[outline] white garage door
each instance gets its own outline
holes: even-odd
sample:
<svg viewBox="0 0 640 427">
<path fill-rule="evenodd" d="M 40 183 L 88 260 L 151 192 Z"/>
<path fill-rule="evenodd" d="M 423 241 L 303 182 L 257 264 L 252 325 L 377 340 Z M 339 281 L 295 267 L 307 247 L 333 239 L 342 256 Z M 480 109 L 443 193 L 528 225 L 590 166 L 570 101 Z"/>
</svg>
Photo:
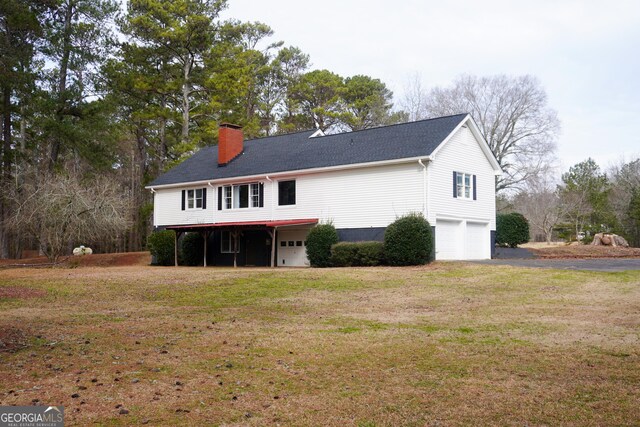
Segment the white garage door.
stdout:
<svg viewBox="0 0 640 427">
<path fill-rule="evenodd" d="M 307 229 L 303 230 L 277 230 L 277 266 L 293 266 L 298 267 L 305 266 L 309 266 L 309 262 L 306 253 L 306 247 L 305 242 L 308 231 Z"/>
<path fill-rule="evenodd" d="M 480 259 L 486 259 L 490 258 L 489 252 L 490 248 L 489 240 L 490 232 L 487 223 L 481 223 L 467 222 L 465 241 L 466 240 L 465 248 L 466 250 L 465 259 L 473 260 Z"/>
<path fill-rule="evenodd" d="M 436 260 L 457 260 L 462 259 L 464 246 L 463 247 L 462 230 L 462 222 L 458 221 L 436 220 Z"/>
</svg>

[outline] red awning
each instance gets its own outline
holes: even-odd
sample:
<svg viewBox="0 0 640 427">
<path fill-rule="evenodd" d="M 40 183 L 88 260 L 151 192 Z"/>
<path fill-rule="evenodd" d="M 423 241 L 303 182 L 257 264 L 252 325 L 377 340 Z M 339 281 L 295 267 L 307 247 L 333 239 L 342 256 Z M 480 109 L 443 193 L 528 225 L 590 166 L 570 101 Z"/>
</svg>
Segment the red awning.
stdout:
<svg viewBox="0 0 640 427">
<path fill-rule="evenodd" d="M 166 229 L 178 230 L 187 229 L 196 229 L 240 227 L 264 227 L 271 228 L 287 226 L 304 225 L 311 225 L 319 223 L 317 218 L 315 219 L 299 219 L 285 220 L 263 221 L 252 221 L 230 222 L 212 223 L 200 224 L 167 226 Z"/>
</svg>

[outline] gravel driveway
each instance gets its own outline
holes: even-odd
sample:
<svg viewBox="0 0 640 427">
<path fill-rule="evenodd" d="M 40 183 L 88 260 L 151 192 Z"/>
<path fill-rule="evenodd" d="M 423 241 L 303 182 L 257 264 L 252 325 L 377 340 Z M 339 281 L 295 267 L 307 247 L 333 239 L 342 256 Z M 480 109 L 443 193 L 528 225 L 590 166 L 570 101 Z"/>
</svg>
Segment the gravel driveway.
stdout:
<svg viewBox="0 0 640 427">
<path fill-rule="evenodd" d="M 640 258 L 596 258 L 592 259 L 496 259 L 480 261 L 474 261 L 481 264 L 496 265 L 508 265 L 520 267 L 547 268 L 570 270 L 584 270 L 608 272 L 617 272 L 631 270 L 640 270 Z"/>
</svg>

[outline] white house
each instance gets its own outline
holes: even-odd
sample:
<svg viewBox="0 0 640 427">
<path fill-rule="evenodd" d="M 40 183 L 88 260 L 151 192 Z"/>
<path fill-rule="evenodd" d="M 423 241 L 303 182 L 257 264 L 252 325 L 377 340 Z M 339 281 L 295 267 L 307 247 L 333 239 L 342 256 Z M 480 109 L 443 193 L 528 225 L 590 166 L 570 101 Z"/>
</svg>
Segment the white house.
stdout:
<svg viewBox="0 0 640 427">
<path fill-rule="evenodd" d="M 500 167 L 471 116 L 462 114 L 327 136 L 316 130 L 244 141 L 241 128 L 233 125 L 221 125 L 218 145 L 204 148 L 151 183 L 148 187 L 154 194 L 154 225 L 156 229 L 174 229 L 177 233 L 200 232 L 205 236 L 205 261 L 210 265 L 242 265 L 301 266 L 308 265 L 305 248 L 305 235 L 315 223 L 332 221 L 343 241 L 382 240 L 385 228 L 398 217 L 410 212 L 422 212 L 435 231 L 435 258 L 441 260 L 486 259 L 491 257 L 495 234 L 495 176 L 501 173 Z"/>
</svg>

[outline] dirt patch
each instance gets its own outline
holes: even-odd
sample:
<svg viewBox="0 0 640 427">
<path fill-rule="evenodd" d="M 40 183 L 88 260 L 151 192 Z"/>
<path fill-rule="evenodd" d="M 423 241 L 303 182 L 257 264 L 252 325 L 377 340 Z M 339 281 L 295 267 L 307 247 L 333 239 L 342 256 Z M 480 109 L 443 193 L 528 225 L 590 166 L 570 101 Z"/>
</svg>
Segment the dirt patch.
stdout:
<svg viewBox="0 0 640 427">
<path fill-rule="evenodd" d="M 75 267 L 79 266 L 86 267 L 94 267 L 92 266 L 107 267 L 138 266 L 147 265 L 151 264 L 151 256 L 149 252 L 127 252 L 123 253 L 101 254 L 96 254 L 73 257 L 67 259 L 64 264 L 68 266 Z"/>
<path fill-rule="evenodd" d="M 46 295 L 46 292 L 42 290 L 23 287 L 0 287 L 0 299 L 11 298 L 25 299 L 28 298 L 35 298 L 40 297 Z"/>
<path fill-rule="evenodd" d="M 640 258 L 640 248 L 606 247 L 608 246 L 576 245 L 569 245 L 567 246 L 555 246 L 540 248 L 529 248 L 538 258 L 563 258 L 567 259 L 590 258 Z"/>
<path fill-rule="evenodd" d="M 96 254 L 80 256 L 74 256 L 64 257 L 59 260 L 57 266 L 76 268 L 77 267 L 111 267 L 138 266 L 149 265 L 151 262 L 151 256 L 149 252 L 127 252 L 123 253 Z M 17 259 L 0 259 L 0 268 L 20 268 L 33 266 L 35 267 L 39 266 L 44 267 L 52 264 L 46 257 L 35 257 L 37 258 Z"/>
<path fill-rule="evenodd" d="M 5 327 L 0 329 L 0 353 L 5 352 L 13 352 L 21 348 L 26 347 L 27 343 L 27 338 L 23 331 L 13 327 Z"/>
</svg>

